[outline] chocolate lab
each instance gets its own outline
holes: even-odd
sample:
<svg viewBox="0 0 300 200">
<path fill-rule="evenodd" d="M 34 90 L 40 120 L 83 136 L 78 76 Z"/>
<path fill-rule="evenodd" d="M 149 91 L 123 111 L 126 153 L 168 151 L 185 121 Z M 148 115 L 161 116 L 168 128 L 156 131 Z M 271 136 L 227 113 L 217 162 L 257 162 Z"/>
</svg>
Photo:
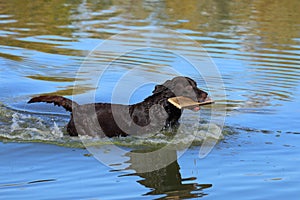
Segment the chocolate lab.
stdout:
<svg viewBox="0 0 300 200">
<path fill-rule="evenodd" d="M 71 112 L 71 118 L 67 126 L 67 131 L 70 136 L 87 135 L 98 135 L 111 137 L 118 136 L 136 135 L 146 133 L 153 133 L 165 129 L 176 127 L 179 123 L 178 121 L 181 116 L 182 110 L 169 103 L 168 99 L 172 97 L 179 96 L 188 97 L 198 102 L 204 102 L 208 94 L 198 88 L 196 82 L 190 78 L 180 76 L 167 81 L 161 85 L 156 85 L 152 95 L 143 100 L 142 102 L 131 105 L 126 105 L 106 103 L 97 103 L 80 105 L 71 100 L 61 96 L 41 96 L 32 98 L 28 103 L 45 102 L 64 107 L 67 111 Z M 188 108 L 196 111 L 200 110 L 199 106 Z"/>
</svg>

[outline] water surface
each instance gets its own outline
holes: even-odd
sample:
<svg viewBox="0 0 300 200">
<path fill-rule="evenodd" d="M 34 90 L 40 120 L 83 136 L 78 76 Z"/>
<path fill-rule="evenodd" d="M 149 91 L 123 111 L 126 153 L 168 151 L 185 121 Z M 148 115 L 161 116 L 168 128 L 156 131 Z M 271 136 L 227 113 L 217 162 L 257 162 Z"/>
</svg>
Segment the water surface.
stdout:
<svg viewBox="0 0 300 200">
<path fill-rule="evenodd" d="M 187 199 L 191 198 L 224 199 L 296 199 L 299 195 L 299 152 L 300 96 L 300 26 L 299 1 L 267 1 L 263 0 L 249 1 L 136 1 L 69 1 L 65 0 L 43 1 L 0 1 L 0 106 L 1 170 L 0 193 L 4 199 L 63 199 Z M 81 141 L 64 135 L 64 126 L 67 122 L 69 114 L 62 109 L 45 104 L 27 105 L 27 101 L 33 96 L 43 94 L 56 94 L 74 98 L 81 103 L 95 101 L 109 102 L 113 100 L 134 103 L 142 100 L 152 92 L 156 76 L 160 82 L 176 75 L 175 71 L 195 79 L 201 87 L 210 92 L 217 102 L 216 112 L 227 113 L 222 138 L 210 154 L 204 158 L 199 158 L 200 143 L 206 135 L 196 134 L 197 141 L 177 160 L 168 166 L 153 172 L 139 173 L 140 164 L 133 161 L 130 153 L 124 155 L 124 159 L 114 163 L 109 167 L 97 161 L 82 145 Z M 201 44 L 219 70 L 225 87 L 226 97 L 220 97 L 221 86 L 217 84 L 209 85 L 185 58 L 173 52 L 192 57 L 200 63 L 203 71 L 207 69 L 201 51 L 193 46 L 194 42 Z M 167 142 L 167 138 L 128 138 L 114 141 L 130 152 Z M 120 44 L 135 49 L 115 59 L 119 48 L 101 48 L 100 52 L 89 53 L 110 38 L 124 32 L 116 41 Z M 123 90 L 119 97 L 114 99 L 113 92 L 116 82 L 127 73 L 132 72 L 129 80 L 124 79 Z M 161 159 L 176 157 L 182 150 L 174 149 L 161 154 Z M 143 82 L 150 83 L 137 88 L 128 99 L 120 98 L 128 91 Z M 205 109 L 200 112 L 205 125 L 211 110 Z M 90 63 L 85 72 L 80 70 L 88 55 Z M 105 72 L 104 76 L 99 80 L 90 75 Z M 180 40 L 175 35 L 185 35 L 189 40 Z M 126 34 L 133 30 L 139 30 L 139 34 Z M 218 80 L 212 74 L 207 80 Z M 165 30 L 169 30 L 177 34 L 168 34 Z M 85 98 L 95 94 L 94 99 Z M 182 124 L 190 124 L 186 119 Z"/>
</svg>

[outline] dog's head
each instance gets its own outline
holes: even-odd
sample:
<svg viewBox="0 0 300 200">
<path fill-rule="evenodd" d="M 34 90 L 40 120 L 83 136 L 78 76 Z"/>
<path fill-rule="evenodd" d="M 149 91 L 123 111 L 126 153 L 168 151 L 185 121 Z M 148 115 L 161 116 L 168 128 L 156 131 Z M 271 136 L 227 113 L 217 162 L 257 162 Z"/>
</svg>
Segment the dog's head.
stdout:
<svg viewBox="0 0 300 200">
<path fill-rule="evenodd" d="M 154 94 L 159 93 L 164 93 L 167 98 L 178 96 L 182 96 L 190 98 L 198 102 L 203 102 L 208 99 L 208 94 L 197 87 L 197 83 L 192 79 L 187 77 L 179 76 L 167 81 L 161 85 L 156 85 L 154 90 L 153 92 Z M 200 107 L 196 106 L 192 108 L 190 108 L 197 112 L 200 108 Z"/>
</svg>

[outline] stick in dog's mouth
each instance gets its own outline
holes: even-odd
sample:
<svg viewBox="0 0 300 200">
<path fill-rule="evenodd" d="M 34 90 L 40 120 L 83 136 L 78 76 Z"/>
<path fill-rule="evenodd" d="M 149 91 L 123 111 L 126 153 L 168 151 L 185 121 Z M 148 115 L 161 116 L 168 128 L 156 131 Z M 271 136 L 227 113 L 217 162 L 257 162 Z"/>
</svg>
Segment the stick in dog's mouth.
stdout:
<svg viewBox="0 0 300 200">
<path fill-rule="evenodd" d="M 178 96 L 178 97 L 169 98 L 168 101 L 175 106 L 180 109 L 185 108 L 190 108 L 202 106 L 215 103 L 214 102 L 214 101 L 209 98 L 206 101 L 202 102 L 197 102 L 193 100 L 190 98 L 182 96 Z M 201 109 L 196 109 L 196 111 L 200 110 Z"/>
</svg>

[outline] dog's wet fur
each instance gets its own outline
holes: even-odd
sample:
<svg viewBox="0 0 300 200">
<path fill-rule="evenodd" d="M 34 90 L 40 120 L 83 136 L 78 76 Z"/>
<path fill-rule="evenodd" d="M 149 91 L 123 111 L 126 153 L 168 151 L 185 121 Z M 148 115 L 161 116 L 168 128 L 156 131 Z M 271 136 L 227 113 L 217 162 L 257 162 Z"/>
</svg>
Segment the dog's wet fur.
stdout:
<svg viewBox="0 0 300 200">
<path fill-rule="evenodd" d="M 96 135 L 112 137 L 117 136 L 137 135 L 139 134 L 155 132 L 166 129 L 178 127 L 180 116 L 181 118 L 182 111 L 167 101 L 170 97 L 183 96 L 191 98 L 195 101 L 202 102 L 206 99 L 208 94 L 197 87 L 196 83 L 193 79 L 186 77 L 180 76 L 167 81 L 161 85 L 156 85 L 152 95 L 143 100 L 142 102 L 130 105 L 126 105 L 105 103 L 97 103 L 80 105 L 71 100 L 61 96 L 41 96 L 35 97 L 28 101 L 28 103 L 45 102 L 64 107 L 67 111 L 71 112 L 71 118 L 67 126 L 67 131 L 70 136 L 87 135 Z M 199 107 L 193 110 L 198 111 Z"/>
</svg>

